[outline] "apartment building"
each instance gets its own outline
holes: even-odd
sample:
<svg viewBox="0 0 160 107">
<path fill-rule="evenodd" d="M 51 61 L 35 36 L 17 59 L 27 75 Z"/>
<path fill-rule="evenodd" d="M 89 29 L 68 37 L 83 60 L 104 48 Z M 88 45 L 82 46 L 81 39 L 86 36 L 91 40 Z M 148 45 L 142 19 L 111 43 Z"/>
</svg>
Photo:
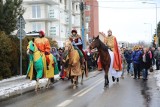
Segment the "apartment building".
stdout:
<svg viewBox="0 0 160 107">
<path fill-rule="evenodd" d="M 69 0 L 23 0 L 23 6 L 24 6 L 26 10 L 23 16 L 25 16 L 24 17 L 26 21 L 26 26 L 25 31 L 27 32 L 38 31 L 42 30 L 45 32 L 46 36 L 50 37 L 56 40 L 61 48 L 62 45 L 63 47 L 63 43 L 68 36 L 69 36 L 71 31 L 69 31 Z M 77 29 L 77 30 L 80 34 L 80 11 L 79 6 L 80 0 L 72 0 L 72 6 L 71 4 L 72 14 L 72 28 Z"/>
<path fill-rule="evenodd" d="M 85 15 L 86 19 L 86 33 L 88 34 L 88 38 L 92 38 L 93 36 L 97 36 L 99 33 L 99 14 L 98 5 L 98 1 L 96 0 L 84 0 L 86 5 Z"/>
</svg>

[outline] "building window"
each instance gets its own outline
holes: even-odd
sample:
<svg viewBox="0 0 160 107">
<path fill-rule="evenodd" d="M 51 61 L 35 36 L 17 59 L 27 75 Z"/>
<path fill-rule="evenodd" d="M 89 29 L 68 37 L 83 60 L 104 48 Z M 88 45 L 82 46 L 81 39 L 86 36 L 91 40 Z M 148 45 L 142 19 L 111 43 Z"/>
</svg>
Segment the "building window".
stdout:
<svg viewBox="0 0 160 107">
<path fill-rule="evenodd" d="M 41 9 L 39 5 L 33 5 L 32 8 L 32 18 L 41 18 Z"/>
<path fill-rule="evenodd" d="M 90 20 L 90 16 L 86 16 L 86 21 L 89 22 Z"/>
<path fill-rule="evenodd" d="M 88 11 L 90 11 L 90 6 L 88 5 L 87 4 L 85 9 Z"/>
<path fill-rule="evenodd" d="M 37 22 L 33 22 L 32 25 L 32 30 L 35 31 L 40 31 L 41 29 L 41 23 Z"/>
<path fill-rule="evenodd" d="M 50 27 L 50 35 L 55 36 L 56 36 L 57 32 L 57 28 L 54 26 L 55 27 Z"/>
<path fill-rule="evenodd" d="M 72 3 L 72 10 L 74 10 L 74 3 Z"/>
<path fill-rule="evenodd" d="M 67 8 L 67 0 L 64 1 L 65 9 L 66 11 Z"/>
<path fill-rule="evenodd" d="M 78 5 L 76 5 L 76 12 L 78 9 Z"/>
</svg>

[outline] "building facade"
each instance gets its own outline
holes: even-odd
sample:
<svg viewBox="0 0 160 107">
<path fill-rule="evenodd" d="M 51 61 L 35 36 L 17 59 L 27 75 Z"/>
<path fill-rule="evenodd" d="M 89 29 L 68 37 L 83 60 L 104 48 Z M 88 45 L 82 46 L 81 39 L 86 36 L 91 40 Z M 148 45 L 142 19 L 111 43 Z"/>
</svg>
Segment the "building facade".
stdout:
<svg viewBox="0 0 160 107">
<path fill-rule="evenodd" d="M 50 37 L 54 39 L 58 42 L 59 46 L 63 46 L 63 43 L 68 36 L 69 36 L 71 31 L 69 31 L 69 0 L 23 0 L 23 5 L 26 10 L 23 16 L 25 16 L 24 17 L 26 21 L 26 26 L 25 31 L 27 32 L 38 31 L 42 30 L 45 32 L 46 36 Z M 71 10 L 72 14 L 72 28 L 75 29 L 80 33 L 80 10 L 79 6 L 80 0 L 72 0 Z"/>
<path fill-rule="evenodd" d="M 86 19 L 85 17 L 86 23 L 86 33 L 87 33 L 89 38 L 93 38 L 91 37 L 96 36 L 99 34 L 99 14 L 98 5 L 98 1 L 96 0 L 85 0 L 86 9 L 85 14 Z"/>
</svg>

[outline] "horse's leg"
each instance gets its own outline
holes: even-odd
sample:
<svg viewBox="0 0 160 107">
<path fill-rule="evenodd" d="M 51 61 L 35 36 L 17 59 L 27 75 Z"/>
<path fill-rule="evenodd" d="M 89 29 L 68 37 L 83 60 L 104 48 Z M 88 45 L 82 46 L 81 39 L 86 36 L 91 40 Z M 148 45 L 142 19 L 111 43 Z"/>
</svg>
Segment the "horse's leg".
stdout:
<svg viewBox="0 0 160 107">
<path fill-rule="evenodd" d="M 105 73 L 104 78 L 105 82 L 104 83 L 104 87 L 106 87 L 106 75 Z"/>
<path fill-rule="evenodd" d="M 83 84 L 83 80 L 84 72 L 82 72 L 81 84 L 82 86 Z"/>
<path fill-rule="evenodd" d="M 85 61 L 85 74 L 87 78 L 88 76 L 88 64 L 86 60 Z"/>
<path fill-rule="evenodd" d="M 37 91 L 39 87 L 39 79 L 37 79 L 36 82 L 35 91 Z"/>
<path fill-rule="evenodd" d="M 73 76 L 70 76 L 71 82 L 73 85 Z"/>
<path fill-rule="evenodd" d="M 105 80 L 104 87 L 108 86 L 109 84 L 108 74 L 105 74 Z"/>
<path fill-rule="evenodd" d="M 105 86 L 104 84 L 105 87 L 109 85 L 109 81 L 108 76 L 109 67 L 106 67 L 105 72 Z"/>
<path fill-rule="evenodd" d="M 83 79 L 85 73 L 86 75 L 86 70 L 87 70 L 86 66 L 86 62 L 84 62 L 84 67 L 82 72 L 81 85 L 83 85 Z"/>
<path fill-rule="evenodd" d="M 78 76 L 76 76 L 76 87 L 77 87 L 79 83 L 78 80 Z"/>
<path fill-rule="evenodd" d="M 78 81 L 77 83 L 78 76 L 74 76 L 73 79 L 73 89 L 76 89 L 77 85 Z"/>
<path fill-rule="evenodd" d="M 50 87 L 51 79 L 49 77 L 46 85 L 46 88 L 49 88 Z"/>
</svg>

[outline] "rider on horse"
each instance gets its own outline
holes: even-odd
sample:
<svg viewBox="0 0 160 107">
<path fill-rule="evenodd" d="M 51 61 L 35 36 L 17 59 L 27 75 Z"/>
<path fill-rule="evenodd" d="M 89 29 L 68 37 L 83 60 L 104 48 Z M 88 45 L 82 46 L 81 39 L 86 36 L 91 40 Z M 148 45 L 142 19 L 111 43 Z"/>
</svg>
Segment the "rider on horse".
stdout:
<svg viewBox="0 0 160 107">
<path fill-rule="evenodd" d="M 87 63 L 86 65 L 87 62 L 84 60 L 86 60 L 86 55 L 84 51 L 83 50 L 83 44 L 81 36 L 77 33 L 77 29 L 76 31 L 75 29 L 71 31 L 71 37 L 70 35 L 69 39 L 72 43 L 72 45 L 73 45 L 75 49 L 77 49 L 81 58 L 81 65 L 83 65 L 85 61 L 86 70 L 86 77 L 88 75 L 87 72 L 87 65 L 86 67 Z"/>
<path fill-rule="evenodd" d="M 72 34 L 69 38 L 72 43 L 73 46 L 78 49 L 82 52 L 84 57 L 86 56 L 83 50 L 83 45 L 81 36 L 78 34 L 77 35 L 77 30 L 72 30 L 71 32 Z"/>
<path fill-rule="evenodd" d="M 49 41 L 45 36 L 45 33 L 42 31 L 39 32 L 39 37 L 35 39 L 34 43 L 35 43 L 38 49 L 41 53 L 45 55 L 47 67 L 47 69 L 50 62 L 50 60 L 48 55 L 50 54 L 51 47 Z"/>
<path fill-rule="evenodd" d="M 122 61 L 119 50 L 118 44 L 115 36 L 112 35 L 112 31 L 110 30 L 108 30 L 108 35 L 109 36 L 105 37 L 104 42 L 111 50 L 113 52 L 114 56 L 113 67 L 116 71 L 116 72 L 121 72 L 122 70 Z M 115 80 L 114 76 L 113 75 L 112 78 L 114 82 Z M 119 81 L 119 80 L 120 79 L 116 80 Z M 119 74 L 121 73 L 117 73 Z M 117 76 L 116 74 L 115 76 Z"/>
</svg>

